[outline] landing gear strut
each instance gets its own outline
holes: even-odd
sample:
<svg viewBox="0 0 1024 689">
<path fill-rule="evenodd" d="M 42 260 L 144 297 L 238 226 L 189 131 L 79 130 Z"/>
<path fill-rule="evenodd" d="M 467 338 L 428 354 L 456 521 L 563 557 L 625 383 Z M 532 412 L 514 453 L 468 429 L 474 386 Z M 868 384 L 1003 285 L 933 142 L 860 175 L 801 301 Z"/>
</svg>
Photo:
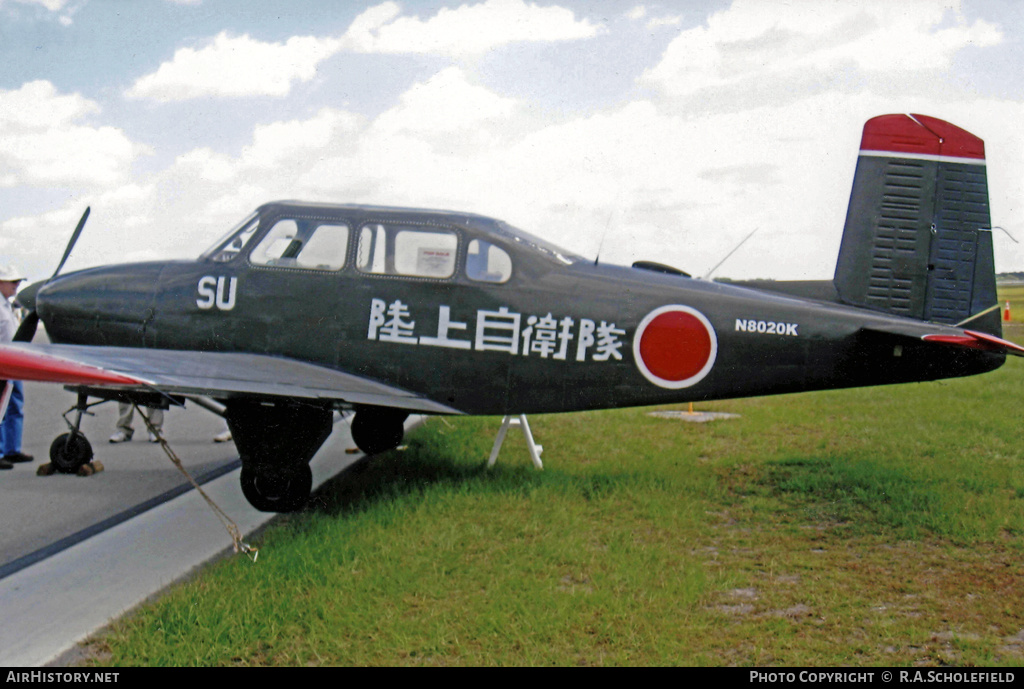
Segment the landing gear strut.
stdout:
<svg viewBox="0 0 1024 689">
<path fill-rule="evenodd" d="M 229 400 L 226 405 L 225 416 L 242 460 L 241 486 L 246 499 L 258 510 L 268 512 L 292 512 L 302 508 L 308 500 L 312 484 L 312 473 L 308 463 L 333 430 L 333 413 L 330 409 L 283 403 L 266 403 L 244 400 Z"/>
</svg>

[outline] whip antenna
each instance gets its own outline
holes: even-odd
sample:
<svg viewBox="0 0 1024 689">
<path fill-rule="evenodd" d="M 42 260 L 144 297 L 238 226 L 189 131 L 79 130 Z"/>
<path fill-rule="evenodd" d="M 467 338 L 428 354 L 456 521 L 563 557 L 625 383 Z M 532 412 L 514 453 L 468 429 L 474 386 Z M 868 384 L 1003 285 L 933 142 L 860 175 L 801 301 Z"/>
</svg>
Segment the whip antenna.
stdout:
<svg viewBox="0 0 1024 689">
<path fill-rule="evenodd" d="M 706 274 L 701 278 L 706 280 L 730 257 L 751 237 L 760 229 L 756 228 L 742 240 L 737 245 Z"/>
</svg>

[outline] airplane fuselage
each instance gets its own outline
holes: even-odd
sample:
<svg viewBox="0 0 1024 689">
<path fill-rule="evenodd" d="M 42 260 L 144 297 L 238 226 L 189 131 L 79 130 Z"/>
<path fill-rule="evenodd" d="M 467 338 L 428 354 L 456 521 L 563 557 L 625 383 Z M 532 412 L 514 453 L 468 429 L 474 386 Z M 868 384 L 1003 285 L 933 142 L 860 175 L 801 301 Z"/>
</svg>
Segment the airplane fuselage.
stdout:
<svg viewBox="0 0 1024 689">
<path fill-rule="evenodd" d="M 263 207 L 248 253 L 210 254 L 199 260 L 109 266 L 61 276 L 39 291 L 39 312 L 54 343 L 271 354 L 331 367 L 421 394 L 468 414 L 556 412 L 715 399 L 923 380 L 984 372 L 1002 365 L 1003 354 L 965 349 L 938 358 L 920 336 L 945 327 L 867 310 L 644 269 L 604 266 L 527 247 L 478 216 L 357 207 L 315 207 L 274 204 Z M 340 259 L 329 269 L 255 256 L 270 227 L 292 217 L 347 227 Z M 417 224 L 446 233 L 440 250 L 417 244 L 414 258 L 422 262 L 402 274 L 401 257 L 374 262 L 368 247 L 376 227 Z M 500 280 L 472 278 L 475 240 L 497 248 L 511 260 Z"/>
</svg>

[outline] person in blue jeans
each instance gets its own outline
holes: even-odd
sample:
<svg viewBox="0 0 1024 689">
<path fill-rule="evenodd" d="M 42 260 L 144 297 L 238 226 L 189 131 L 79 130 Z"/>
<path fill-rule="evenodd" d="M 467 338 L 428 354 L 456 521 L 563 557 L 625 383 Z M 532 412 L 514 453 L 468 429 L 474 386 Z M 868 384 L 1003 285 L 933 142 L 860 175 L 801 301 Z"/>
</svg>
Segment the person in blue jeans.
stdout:
<svg viewBox="0 0 1024 689">
<path fill-rule="evenodd" d="M 24 394 L 23 383 L 19 381 L 10 381 L 9 400 L 0 425 L 0 469 L 11 469 L 14 463 L 33 461 L 33 457 L 21 452 L 23 421 Z M 13 311 L 9 300 L 15 296 L 19 284 L 25 277 L 11 265 L 0 265 L 0 336 L 0 342 L 5 343 L 12 341 L 17 330 L 18 320 Z M 7 394 L 6 390 L 0 389 L 0 394 Z"/>
<path fill-rule="evenodd" d="M 24 393 L 22 381 L 11 381 L 13 386 L 7 410 L 0 427 L 0 451 L 2 455 L 1 461 L 8 464 L 33 461 L 33 456 L 25 454 L 21 450 L 23 423 Z"/>
</svg>

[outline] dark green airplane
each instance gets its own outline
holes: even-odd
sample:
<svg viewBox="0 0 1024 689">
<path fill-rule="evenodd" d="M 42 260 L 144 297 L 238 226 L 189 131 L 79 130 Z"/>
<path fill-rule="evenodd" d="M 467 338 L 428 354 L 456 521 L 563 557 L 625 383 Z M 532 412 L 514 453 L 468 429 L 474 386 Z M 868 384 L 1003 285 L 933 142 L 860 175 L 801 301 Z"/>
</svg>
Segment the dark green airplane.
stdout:
<svg viewBox="0 0 1024 689">
<path fill-rule="evenodd" d="M 832 281 L 722 283 L 693 278 L 677 269 L 646 261 L 627 267 L 597 265 L 497 220 L 465 213 L 369 206 L 276 202 L 262 206 L 197 259 L 100 267 L 58 276 L 23 289 L 17 299 L 29 312 L 14 343 L 0 348 L 0 378 L 60 381 L 79 393 L 78 419 L 50 450 L 55 464 L 72 472 L 92 454 L 77 425 L 90 397 L 166 407 L 200 395 L 220 401 L 242 459 L 242 490 L 254 506 L 265 511 L 292 511 L 306 503 L 312 482 L 308 462 L 331 432 L 334 410 L 355 410 L 351 428 L 355 443 L 370 455 L 399 445 L 408 413 L 506 415 L 648 405 L 929 380 L 988 372 L 1024 348 L 1002 339 L 995 281 L 983 140 L 944 121 L 920 115 L 885 115 L 866 123 L 835 277 Z M 29 345 L 39 319 L 44 323 L 52 345 Z"/>
</svg>

